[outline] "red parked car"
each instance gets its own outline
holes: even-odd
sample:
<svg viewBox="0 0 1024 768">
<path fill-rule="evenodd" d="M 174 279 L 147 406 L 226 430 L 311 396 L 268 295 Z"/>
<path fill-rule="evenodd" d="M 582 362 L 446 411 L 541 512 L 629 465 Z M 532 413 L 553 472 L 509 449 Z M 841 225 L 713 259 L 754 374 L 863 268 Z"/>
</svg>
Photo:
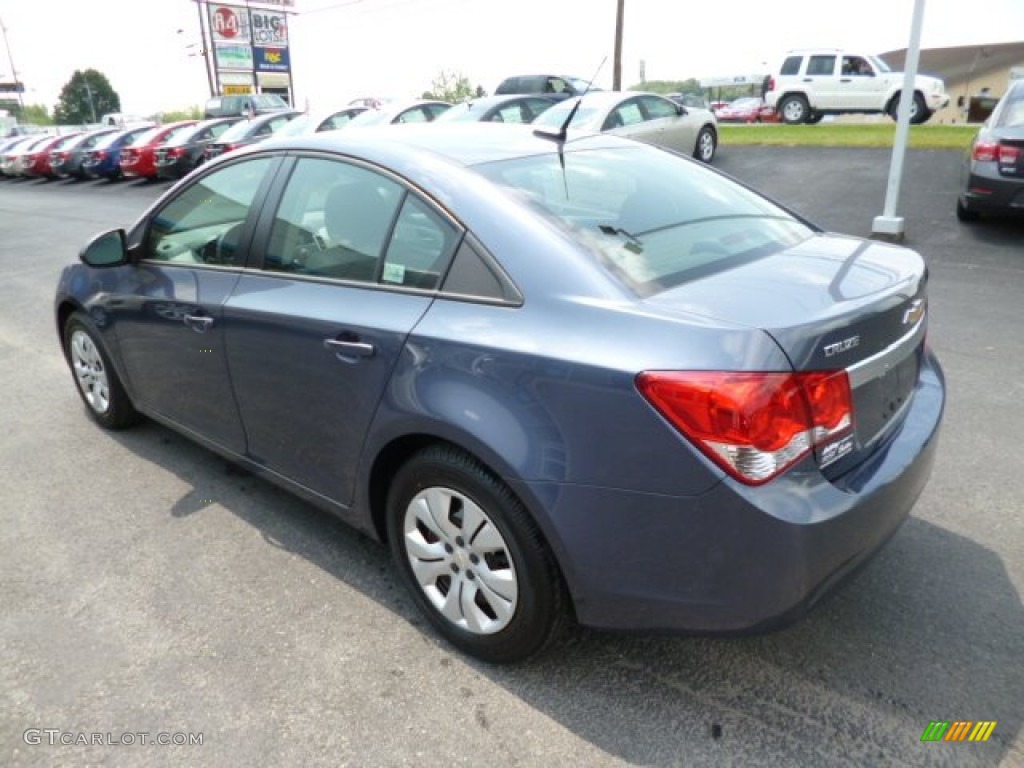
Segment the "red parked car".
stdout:
<svg viewBox="0 0 1024 768">
<path fill-rule="evenodd" d="M 26 152 L 20 159 L 21 167 L 20 174 L 25 177 L 36 177 L 57 178 L 50 161 L 50 153 L 64 145 L 72 142 L 81 132 L 56 136 L 50 140 L 34 146 L 30 152 Z"/>
<path fill-rule="evenodd" d="M 715 114 L 720 122 L 754 123 L 767 122 L 779 122 L 779 118 L 774 109 L 766 104 L 763 99 L 756 97 L 738 99 L 718 109 Z"/>
<path fill-rule="evenodd" d="M 123 175 L 129 178 L 133 177 L 156 178 L 157 172 L 155 164 L 155 150 L 180 133 L 197 124 L 198 120 L 186 120 L 155 127 L 138 136 L 129 146 L 121 149 L 120 158 L 120 164 Z"/>
</svg>

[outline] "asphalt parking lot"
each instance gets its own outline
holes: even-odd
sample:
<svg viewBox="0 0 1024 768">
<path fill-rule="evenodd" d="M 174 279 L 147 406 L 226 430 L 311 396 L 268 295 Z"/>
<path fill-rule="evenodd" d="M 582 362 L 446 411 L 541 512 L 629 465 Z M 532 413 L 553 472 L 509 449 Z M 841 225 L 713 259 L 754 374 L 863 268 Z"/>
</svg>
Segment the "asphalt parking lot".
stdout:
<svg viewBox="0 0 1024 768">
<path fill-rule="evenodd" d="M 529 664 L 495 668 L 463 658 L 437 640 L 398 587 L 384 548 L 162 427 L 151 424 L 120 434 L 103 433 L 87 419 L 59 350 L 50 307 L 57 275 L 92 232 L 129 223 L 168 185 L 143 183 L 0 181 L 0 359 L 7 377 L 0 406 L 0 471 L 3 480 L 0 573 L 5 609 L 0 620 L 0 764 L 15 766 L 374 766 L 441 765 L 1024 766 L 1024 474 L 1017 443 L 1024 430 L 1024 350 L 1019 293 L 1024 287 L 1024 220 L 961 226 L 954 217 L 958 154 L 917 150 L 909 154 L 900 213 L 907 217 L 908 244 L 928 257 L 931 277 L 930 342 L 947 369 L 949 404 L 935 473 L 907 524 L 855 580 L 796 626 L 761 637 L 722 639 L 580 634 L 570 643 Z M 832 230 L 866 236 L 883 203 L 889 151 L 723 147 L 715 165 Z M 987 743 L 921 743 L 931 720 L 997 721 Z M 152 745 L 159 734 L 201 734 L 202 745 Z M 83 745 L 61 742 L 95 734 L 104 743 Z"/>
</svg>

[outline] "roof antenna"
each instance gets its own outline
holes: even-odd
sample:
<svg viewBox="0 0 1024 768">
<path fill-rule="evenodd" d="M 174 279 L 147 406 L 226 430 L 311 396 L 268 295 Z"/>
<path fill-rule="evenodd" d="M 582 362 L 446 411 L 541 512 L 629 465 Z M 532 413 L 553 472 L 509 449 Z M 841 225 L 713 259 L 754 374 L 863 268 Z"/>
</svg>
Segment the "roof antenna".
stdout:
<svg viewBox="0 0 1024 768">
<path fill-rule="evenodd" d="M 564 143 L 567 137 L 567 131 L 581 104 L 582 100 L 590 90 L 596 78 L 607 60 L 607 56 L 605 56 L 599 65 L 592 78 L 588 81 L 587 86 L 582 94 L 577 99 L 575 104 L 571 110 L 557 133 L 537 129 L 533 132 L 536 137 L 554 139 L 560 143 Z M 561 145 L 559 149 L 561 160 Z"/>
</svg>

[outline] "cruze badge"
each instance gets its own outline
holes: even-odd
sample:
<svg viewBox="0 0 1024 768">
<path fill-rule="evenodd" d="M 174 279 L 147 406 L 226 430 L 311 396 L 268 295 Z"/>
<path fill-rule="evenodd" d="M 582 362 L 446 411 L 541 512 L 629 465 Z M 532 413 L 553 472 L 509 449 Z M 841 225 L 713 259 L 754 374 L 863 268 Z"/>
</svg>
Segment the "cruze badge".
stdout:
<svg viewBox="0 0 1024 768">
<path fill-rule="evenodd" d="M 903 324 L 915 324 L 924 316 L 925 310 L 925 304 L 924 300 L 920 299 L 914 301 L 907 310 L 903 313 Z"/>
<path fill-rule="evenodd" d="M 823 350 L 826 357 L 831 357 L 840 353 L 845 352 L 858 346 L 860 339 L 859 334 L 834 343 L 823 346 Z"/>
</svg>

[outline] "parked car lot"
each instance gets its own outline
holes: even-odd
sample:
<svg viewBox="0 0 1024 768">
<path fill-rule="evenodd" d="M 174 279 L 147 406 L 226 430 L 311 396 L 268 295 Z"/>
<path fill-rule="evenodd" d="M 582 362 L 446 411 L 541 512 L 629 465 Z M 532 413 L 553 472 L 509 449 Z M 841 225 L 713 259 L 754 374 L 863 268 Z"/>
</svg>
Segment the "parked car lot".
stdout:
<svg viewBox="0 0 1024 768">
<path fill-rule="evenodd" d="M 46 299 L 57 271 L 89 234 L 142 212 L 164 186 L 21 183 L 0 186 L 0 209 L 11 216 L 0 248 L 13 279 L 0 286 L 0 334 L 11 369 L 0 449 L 19 463 L 10 483 L 0 571 L 6 584 L 32 586 L 7 591 L 2 731 L 17 766 L 52 765 L 55 748 L 24 746 L 23 731 L 37 723 L 83 722 L 104 732 L 178 727 L 206 731 L 204 746 L 134 753 L 141 764 L 196 762 L 217 768 L 271 760 L 286 765 L 414 763 L 424 757 L 456 765 L 472 753 L 525 764 L 668 765 L 766 764 L 799 766 L 889 764 L 981 766 L 1017 764 L 1023 749 L 1018 693 L 1022 686 L 1021 526 L 1013 511 L 1024 492 L 1010 440 L 1024 417 L 991 382 L 1022 377 L 1024 353 L 1012 331 L 1018 303 L 1020 227 L 1011 221 L 962 229 L 952 216 L 960 153 L 910 151 L 901 208 L 908 216 L 910 244 L 929 258 L 932 313 L 929 341 L 945 361 L 952 395 L 935 475 L 907 524 L 850 585 L 792 629 L 762 637 L 719 640 L 593 634 L 532 664 L 501 670 L 464 661 L 434 641 L 388 574 L 387 552 L 254 477 L 229 470 L 209 452 L 156 425 L 100 439 L 84 418 L 59 361 Z M 830 227 L 867 234 L 885 184 L 887 151 L 728 148 L 718 157 L 718 166 Z M 935 713 L 985 712 L 999 723 L 986 744 L 922 745 L 919 736 Z M 123 760 L 127 747 L 58 747 L 66 760 L 85 764 Z M 145 494 L 128 495 L 142 480 Z"/>
<path fill-rule="evenodd" d="M 223 154 L 240 148 L 258 143 L 268 138 L 287 124 L 301 115 L 297 110 L 271 112 L 249 120 L 241 121 L 231 126 L 214 140 L 206 143 L 204 151 L 204 161 L 209 161 Z"/>
<path fill-rule="evenodd" d="M 773 108 L 769 106 L 760 97 L 739 98 L 715 111 L 718 122 L 752 123 L 773 122 L 779 122 L 780 118 Z"/>
<path fill-rule="evenodd" d="M 497 96 L 480 98 L 456 105 L 439 115 L 436 119 L 439 123 L 454 122 L 488 122 L 511 123 L 529 123 L 557 102 L 552 98 L 540 96 L 514 96 Z"/>
</svg>

